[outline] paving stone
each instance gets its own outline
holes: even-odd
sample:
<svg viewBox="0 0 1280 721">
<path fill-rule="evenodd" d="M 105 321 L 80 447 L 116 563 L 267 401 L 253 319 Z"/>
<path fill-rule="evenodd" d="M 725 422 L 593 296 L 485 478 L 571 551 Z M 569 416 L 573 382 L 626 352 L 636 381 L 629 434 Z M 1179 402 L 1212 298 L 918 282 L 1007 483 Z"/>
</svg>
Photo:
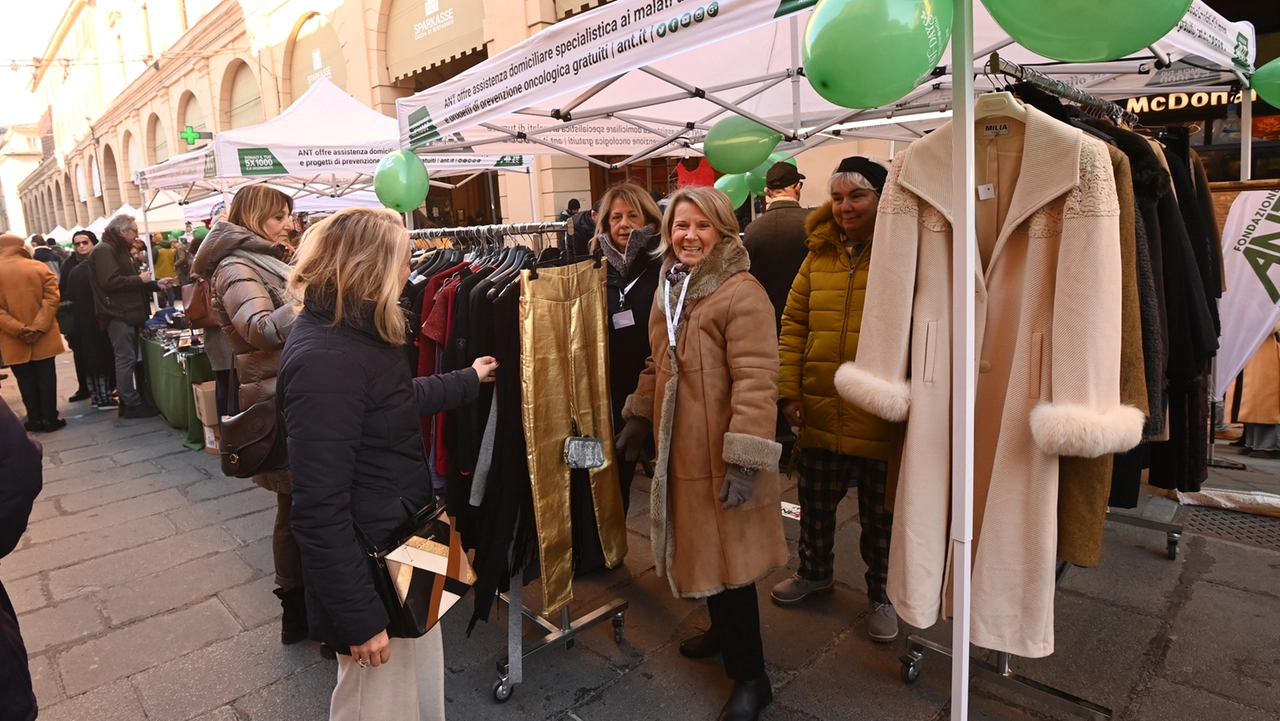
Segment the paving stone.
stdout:
<svg viewBox="0 0 1280 721">
<path fill-rule="evenodd" d="M 157 431 L 129 438 L 128 445 L 106 442 L 74 449 L 59 453 L 59 460 L 64 464 L 107 456 L 114 456 L 116 465 L 127 465 L 118 459 L 120 451 L 133 452 L 144 449 L 150 451 L 175 441 L 175 437 L 166 431 L 158 430 Z"/>
<path fill-rule="evenodd" d="M 241 631 L 241 627 L 216 598 L 201 604 L 166 615 L 150 618 L 128 627 L 113 631 L 69 650 L 57 657 L 67 695 L 72 696 L 169 661 L 219 640 L 231 638 Z M 186 688 L 173 690 L 180 697 L 191 688 L 193 679 L 204 678 L 204 674 L 193 674 L 186 679 Z"/>
<path fill-rule="evenodd" d="M 220 497 L 252 488 L 255 484 L 250 480 L 219 475 L 212 478 L 207 478 L 186 488 L 184 492 L 190 501 L 202 501 Z"/>
<path fill-rule="evenodd" d="M 1174 684 L 1156 677 L 1145 695 L 1134 719 L 1138 721 L 1170 721 L 1176 719 L 1194 719 L 1198 721 L 1275 721 L 1276 716 L 1272 713 L 1243 705 L 1235 701 L 1189 686 Z"/>
<path fill-rule="evenodd" d="M 768 595 L 772 585 L 790 577 L 791 571 L 785 570 L 772 575 L 757 585 L 763 639 L 769 664 L 787 670 L 797 670 L 808 665 L 843 633 L 868 614 L 866 595 L 840 586 L 832 594 L 816 597 L 810 602 L 785 607 L 774 604 Z"/>
<path fill-rule="evenodd" d="M 63 700 L 63 696 L 57 685 L 56 672 L 48 656 L 42 655 L 29 659 L 28 663 L 34 690 L 39 708 L 45 709 Z"/>
<path fill-rule="evenodd" d="M 214 595 L 220 591 L 234 587 L 255 577 L 256 573 L 235 553 L 225 552 L 172 567 L 159 573 L 134 580 L 99 593 L 105 614 L 112 625 L 120 625 L 145 616 L 153 616 Z"/>
<path fill-rule="evenodd" d="M 269 508 L 259 512 L 229 520 L 224 523 L 224 527 L 232 533 L 241 544 L 248 544 L 263 538 L 268 538 L 273 534 L 276 512 L 276 508 Z"/>
<path fill-rule="evenodd" d="M 28 523 L 34 523 L 60 515 L 58 508 L 53 499 L 39 500 L 33 503 L 32 510 L 28 517 Z"/>
<path fill-rule="evenodd" d="M 1204 548 L 1214 563 L 1203 576 L 1204 580 L 1229 586 L 1239 589 L 1280 597 L 1280 553 L 1216 540 L 1204 537 Z"/>
<path fill-rule="evenodd" d="M 330 700 L 336 681 L 336 663 L 318 663 L 302 671 L 236 701 L 235 707 L 251 721 L 312 721 L 328 717 Z"/>
<path fill-rule="evenodd" d="M 1172 682 L 1206 689 L 1244 704 L 1265 709 L 1280 717 L 1280 695 L 1277 691 L 1277 675 L 1280 670 L 1280 626 L 1275 622 L 1280 616 L 1280 599 L 1200 582 L 1193 587 L 1191 599 L 1179 614 L 1170 633 L 1171 643 L 1163 676 Z"/>
<path fill-rule="evenodd" d="M 271 684 L 283 677 L 315 664 L 319 659 L 317 644 L 307 642 L 286 646 L 280 644 L 278 627 L 264 626 L 210 646 L 139 674 L 132 679 L 141 699 L 149 721 L 177 721 L 220 707 Z M 204 679 L 202 683 L 193 685 L 191 679 Z"/>
<path fill-rule="evenodd" d="M 118 467 L 107 457 L 77 463 L 63 464 L 44 469 L 43 476 L 44 485 L 40 497 L 50 497 L 61 494 L 57 491 L 61 483 L 87 481 L 98 478 L 98 474 L 111 472 Z"/>
<path fill-rule="evenodd" d="M 1106 540 L 1101 565 L 1095 568 L 1072 567 L 1059 584 L 1062 589 L 1074 591 L 1096 599 L 1122 605 L 1142 614 L 1158 616 L 1164 612 L 1164 604 L 1154 605 L 1150 601 L 1153 593 L 1163 597 L 1168 595 L 1178 583 L 1185 559 L 1170 561 L 1165 550 L 1165 534 L 1146 529 L 1111 522 L 1106 524 Z"/>
<path fill-rule="evenodd" d="M 176 433 L 169 433 L 167 440 L 154 442 L 142 447 L 136 447 L 131 441 L 126 452 L 113 454 L 112 458 L 117 464 L 124 465 L 145 461 L 153 461 L 160 457 L 172 455 L 186 457 L 197 452 L 187 448 Z M 205 455 L 202 448 L 198 453 Z"/>
<path fill-rule="evenodd" d="M 7 556 L 0 563 L 0 574 L 6 579 L 19 578 L 46 570 L 56 569 L 156 541 L 173 534 L 175 530 L 167 520 L 160 516 L 153 516 L 143 523 L 117 525 L 98 532 L 82 534 L 42 544 L 35 545 Z"/>
<path fill-rule="evenodd" d="M 19 616 L 19 622 L 27 649 L 29 654 L 35 654 L 51 647 L 58 646 L 102 631 L 105 627 L 101 615 L 92 601 L 88 599 L 76 599 L 58 605 L 44 608 Z"/>
<path fill-rule="evenodd" d="M 610 596 L 628 600 L 623 644 L 615 643 L 611 622 L 606 622 L 584 634 L 582 642 L 618 667 L 630 667 L 654 651 L 677 642 L 686 635 L 696 634 L 696 627 L 707 627 L 705 603 L 676 597 L 671 593 L 669 582 L 651 571 Z M 579 615 L 590 606 L 578 610 Z M 502 628 L 506 629 L 504 616 Z"/>
<path fill-rule="evenodd" d="M 272 538 L 265 537 L 241 547 L 239 551 L 248 563 L 260 573 L 270 573 L 274 578 L 274 560 Z"/>
<path fill-rule="evenodd" d="M 279 599 L 272 593 L 276 586 L 274 576 L 269 576 L 220 592 L 218 596 L 228 608 L 240 621 L 245 628 L 251 629 L 280 617 L 283 611 Z"/>
<path fill-rule="evenodd" d="M 169 514 L 170 520 L 181 530 L 189 530 L 262 510 L 269 507 L 274 508 L 277 502 L 274 494 L 256 487 L 224 497 L 192 504 L 186 504 Z"/>
<path fill-rule="evenodd" d="M 204 473 L 193 468 L 188 468 L 136 478 L 86 491 L 61 496 L 59 500 L 62 509 L 67 513 L 75 513 L 123 500 L 134 498 L 170 488 L 182 487 L 207 478 Z"/>
<path fill-rule="evenodd" d="M 134 690 L 127 680 L 122 679 L 111 684 L 57 704 L 49 708 L 40 708 L 40 721 L 138 721 L 145 718 L 143 711 Z"/>
<path fill-rule="evenodd" d="M 40 577 L 36 574 L 22 579 L 4 583 L 4 587 L 17 614 L 22 614 L 45 606 L 49 603 L 44 594 Z M 1 565 L 0 571 L 6 570 Z"/>
<path fill-rule="evenodd" d="M 192 721 L 241 721 L 241 717 L 232 706 L 224 706 L 194 719 Z M 319 719 L 324 717 L 314 717 Z"/>
<path fill-rule="evenodd" d="M 643 664 L 627 671 L 603 693 L 594 693 L 600 686 L 582 688 L 578 692 L 571 712 L 582 721 L 608 721 L 619 718 L 633 721 L 681 719 L 711 719 L 715 717 L 732 689 L 732 682 L 725 677 L 722 665 L 717 659 L 695 661 L 681 657 L 675 645 L 671 645 L 646 658 Z M 526 666 L 527 688 L 517 686 L 508 707 L 538 696 L 547 688 L 543 680 L 548 668 L 547 661 Z M 446 678 L 446 696 L 451 697 L 454 692 L 451 678 Z M 482 688 L 460 697 L 466 699 L 483 693 Z M 534 717 L 534 706 L 526 713 L 515 716 Z M 499 718 L 499 712 L 492 712 L 486 717 Z M 482 681 L 482 674 L 477 674 L 476 683 Z"/>
<path fill-rule="evenodd" d="M 233 538 L 221 528 L 212 527 L 171 536 L 162 540 L 51 572 L 49 576 L 49 587 L 55 599 L 63 599 L 93 590 L 107 589 L 210 554 L 235 548 L 236 544 Z"/>
<path fill-rule="evenodd" d="M 73 515 L 56 517 L 30 526 L 27 533 L 33 543 L 39 543 L 93 531 L 99 531 L 119 524 L 137 520 L 183 506 L 186 502 L 179 491 L 174 488 L 143 496 L 114 503 Z"/>
</svg>

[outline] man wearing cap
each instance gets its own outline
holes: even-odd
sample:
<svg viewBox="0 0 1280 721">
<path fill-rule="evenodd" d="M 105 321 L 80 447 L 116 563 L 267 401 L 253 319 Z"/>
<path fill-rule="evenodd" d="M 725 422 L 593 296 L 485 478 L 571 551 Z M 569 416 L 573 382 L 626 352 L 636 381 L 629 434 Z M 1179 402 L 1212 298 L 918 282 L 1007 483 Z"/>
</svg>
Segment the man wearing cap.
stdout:
<svg viewBox="0 0 1280 721">
<path fill-rule="evenodd" d="M 751 273 L 765 289 L 775 309 L 777 330 L 780 331 L 783 312 L 793 282 L 808 252 L 805 225 L 810 210 L 801 207 L 799 200 L 804 178 L 792 164 L 780 161 L 771 167 L 766 176 L 766 211 L 746 229 L 744 240 L 751 262 Z"/>
<path fill-rule="evenodd" d="M 865 294 L 871 267 L 872 243 L 879 201 L 888 174 L 885 166 L 861 156 L 845 158 L 828 181 L 829 202 L 812 212 L 806 223 L 808 253 L 793 283 L 783 315 L 780 343 L 779 406 L 791 427 L 799 429 L 797 462 L 801 533 L 799 547 L 800 564 L 797 574 L 772 588 L 773 601 L 786 606 L 834 589 L 834 546 L 837 506 L 851 488 L 856 491 L 861 532 L 860 551 L 868 567 L 865 577 L 871 612 L 867 619 L 867 631 L 874 642 L 890 642 L 898 636 L 897 616 L 885 592 L 893 514 L 886 507 L 892 424 L 843 399 L 837 392 L 835 375 L 841 363 L 856 359 Z"/>
</svg>

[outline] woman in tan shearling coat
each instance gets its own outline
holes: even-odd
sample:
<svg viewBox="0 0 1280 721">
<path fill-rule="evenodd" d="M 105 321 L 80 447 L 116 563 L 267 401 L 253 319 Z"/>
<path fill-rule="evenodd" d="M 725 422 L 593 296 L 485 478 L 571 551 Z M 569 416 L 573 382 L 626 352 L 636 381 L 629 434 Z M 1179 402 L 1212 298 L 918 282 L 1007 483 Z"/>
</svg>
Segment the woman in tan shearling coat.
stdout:
<svg viewBox="0 0 1280 721">
<path fill-rule="evenodd" d="M 773 307 L 763 287 L 748 272 L 750 264 L 728 198 L 714 188 L 689 188 L 674 194 L 663 222 L 663 272 L 649 326 L 652 355 L 622 413 L 628 424 L 619 437 L 620 447 L 641 437 L 657 418 L 655 437 L 658 453 L 651 493 L 652 543 L 657 572 L 667 577 L 676 596 L 707 599 L 712 621 L 713 644 L 721 647 L 727 673 L 736 683 L 720 719 L 754 721 L 772 696 L 765 672 L 755 582 L 788 560 L 779 510 L 778 462 L 781 449 L 775 438 L 778 366 Z"/>
</svg>

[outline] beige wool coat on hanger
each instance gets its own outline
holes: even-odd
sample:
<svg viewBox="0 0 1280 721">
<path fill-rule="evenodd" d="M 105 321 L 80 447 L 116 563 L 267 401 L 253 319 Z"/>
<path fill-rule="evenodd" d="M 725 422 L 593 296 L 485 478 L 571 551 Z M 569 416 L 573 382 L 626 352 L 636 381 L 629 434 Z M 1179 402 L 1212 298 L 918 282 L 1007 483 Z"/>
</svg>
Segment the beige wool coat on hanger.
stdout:
<svg viewBox="0 0 1280 721">
<path fill-rule="evenodd" d="M 972 583 L 972 641 L 979 646 L 1034 658 L 1052 654 L 1058 455 L 1090 457 L 1127 450 L 1141 441 L 1144 413 L 1120 402 L 1121 268 L 1117 194 L 1106 145 L 1028 106 L 1026 123 L 996 117 L 978 121 L 979 146 L 985 147 L 983 122 L 1009 122 L 999 133 L 1001 157 L 979 153 L 978 184 L 993 183 L 994 196 L 977 202 L 999 204 L 999 217 L 979 207 L 979 272 L 976 279 L 976 389 L 974 559 Z M 948 612 L 952 363 L 952 130 L 949 124 L 919 140 L 895 159 L 880 203 L 858 355 L 837 373 L 837 388 L 844 398 L 890 421 L 907 421 L 890 556 L 888 594 L 903 621 L 927 628 Z"/>
</svg>

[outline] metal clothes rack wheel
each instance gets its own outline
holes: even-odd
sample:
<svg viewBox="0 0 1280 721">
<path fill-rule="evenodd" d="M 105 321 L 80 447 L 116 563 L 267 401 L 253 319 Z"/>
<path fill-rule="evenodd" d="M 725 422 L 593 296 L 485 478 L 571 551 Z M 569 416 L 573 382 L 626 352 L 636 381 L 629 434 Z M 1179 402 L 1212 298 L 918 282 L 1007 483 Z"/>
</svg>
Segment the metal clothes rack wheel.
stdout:
<svg viewBox="0 0 1280 721">
<path fill-rule="evenodd" d="M 567 608 L 561 610 L 559 627 L 522 605 L 523 573 L 518 571 L 511 577 L 509 594 L 499 594 L 499 599 L 508 607 L 508 656 L 497 662 L 498 679 L 492 689 L 493 700 L 500 705 L 509 701 L 517 685 L 523 682 L 523 662 L 549 649 L 562 647 L 568 650 L 574 647 L 576 638 L 586 631 L 606 621 L 612 620 L 615 643 L 621 643 L 625 633 L 625 613 L 629 604 L 625 599 L 616 598 L 573 621 Z M 526 618 L 545 633 L 529 645 L 525 645 L 523 623 Z"/>
<path fill-rule="evenodd" d="M 1170 560 L 1176 560 L 1178 555 L 1180 540 L 1185 529 L 1183 525 L 1156 521 L 1137 516 L 1115 512 L 1108 510 L 1106 514 L 1106 519 L 1120 524 L 1144 528 L 1166 533 L 1167 539 L 1167 554 Z"/>
</svg>

